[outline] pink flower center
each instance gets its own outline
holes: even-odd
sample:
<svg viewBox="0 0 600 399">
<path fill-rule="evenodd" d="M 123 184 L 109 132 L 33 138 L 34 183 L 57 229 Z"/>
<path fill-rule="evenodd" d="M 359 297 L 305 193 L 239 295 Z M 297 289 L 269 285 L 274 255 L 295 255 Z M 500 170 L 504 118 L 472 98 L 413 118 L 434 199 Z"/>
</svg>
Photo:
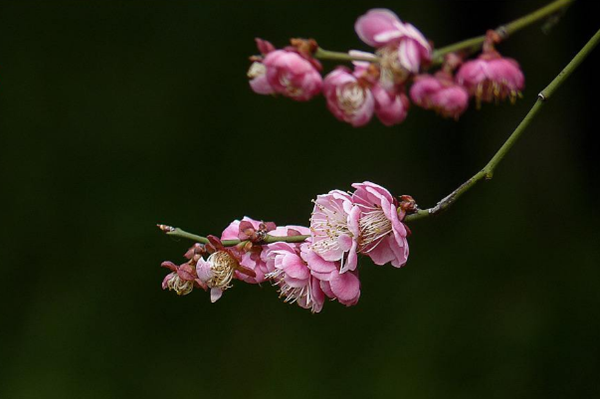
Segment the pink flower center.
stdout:
<svg viewBox="0 0 600 399">
<path fill-rule="evenodd" d="M 390 88 L 399 83 L 403 83 L 409 77 L 410 73 L 400 62 L 397 46 L 388 46 L 381 47 L 376 53 L 380 58 L 380 82 L 383 87 Z"/>
<path fill-rule="evenodd" d="M 315 205 L 320 211 L 312 214 L 311 223 L 311 230 L 314 234 L 315 240 L 311 246 L 311 249 L 318 254 L 322 254 L 340 249 L 340 237 L 345 236 L 353 237 L 348 227 L 347 220 L 347 213 L 342 209 L 341 204 L 332 203 L 330 207 L 326 207 L 316 202 Z"/>
<path fill-rule="evenodd" d="M 303 90 L 292 83 L 287 74 L 284 73 L 279 76 L 279 82 L 285 89 L 287 94 L 291 97 L 298 97 L 303 95 Z"/>
<path fill-rule="evenodd" d="M 366 93 L 365 88 L 361 87 L 357 82 L 353 82 L 341 86 L 336 89 L 336 94 L 338 101 L 340 107 L 346 115 L 351 115 L 355 114 L 357 110 L 361 108 L 365 102 L 366 98 Z"/>
</svg>

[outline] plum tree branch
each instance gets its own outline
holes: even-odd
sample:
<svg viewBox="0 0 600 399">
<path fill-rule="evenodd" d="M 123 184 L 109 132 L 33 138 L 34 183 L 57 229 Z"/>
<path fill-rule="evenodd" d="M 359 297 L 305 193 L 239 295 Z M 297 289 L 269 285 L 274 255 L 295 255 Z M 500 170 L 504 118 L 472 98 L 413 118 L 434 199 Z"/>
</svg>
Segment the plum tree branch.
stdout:
<svg viewBox="0 0 600 399">
<path fill-rule="evenodd" d="M 559 12 L 564 10 L 576 0 L 556 0 L 541 8 L 511 22 L 496 28 L 495 30 L 503 39 L 522 29 L 538 21 L 551 16 Z M 446 54 L 464 50 L 470 52 L 474 52 L 480 49 L 487 36 L 481 35 L 446 46 L 434 51 L 432 59 L 434 65 L 441 64 Z M 314 55 L 317 59 L 340 61 L 358 61 L 379 62 L 379 58 L 375 55 L 370 56 L 354 55 L 345 52 L 331 51 L 318 47 Z"/>
<path fill-rule="evenodd" d="M 434 207 L 418 211 L 405 217 L 404 221 L 409 222 L 428 217 L 438 215 L 446 210 L 463 194 L 480 181 L 491 179 L 496 168 L 533 120 L 545 103 L 554 93 L 558 88 L 589 54 L 600 41 L 600 29 L 559 74 L 554 79 L 551 83 L 539 93 L 536 102 L 521 122 L 497 152 L 482 169 L 443 199 Z M 158 227 L 168 235 L 189 239 L 206 245 L 210 241 L 205 237 L 186 232 L 180 228 L 159 224 Z M 285 242 L 302 242 L 311 236 L 303 235 L 280 237 L 267 235 L 262 243 Z M 222 245 L 227 246 L 234 246 L 240 244 L 242 240 L 223 240 Z"/>
<path fill-rule="evenodd" d="M 483 169 L 478 172 L 472 177 L 443 199 L 435 206 L 431 208 L 417 211 L 417 212 L 407 216 L 404 220 L 408 222 L 423 218 L 440 214 L 450 206 L 464 193 L 481 180 L 487 180 L 491 179 L 497 166 L 506 155 L 530 124 L 533 119 L 539 112 L 545 103 L 554 93 L 558 88 L 589 54 L 600 41 L 600 29 L 559 74 L 554 79 L 550 84 L 539 93 L 536 102 L 525 117 L 501 147 Z"/>
<path fill-rule="evenodd" d="M 558 12 L 566 9 L 575 0 L 557 0 L 537 10 L 518 19 L 494 29 L 502 38 L 506 38 L 516 32 L 540 20 L 548 17 Z M 433 64 L 440 64 L 446 54 L 464 50 L 468 52 L 474 52 L 480 49 L 486 37 L 485 35 L 475 37 L 440 48 L 433 53 Z"/>
</svg>

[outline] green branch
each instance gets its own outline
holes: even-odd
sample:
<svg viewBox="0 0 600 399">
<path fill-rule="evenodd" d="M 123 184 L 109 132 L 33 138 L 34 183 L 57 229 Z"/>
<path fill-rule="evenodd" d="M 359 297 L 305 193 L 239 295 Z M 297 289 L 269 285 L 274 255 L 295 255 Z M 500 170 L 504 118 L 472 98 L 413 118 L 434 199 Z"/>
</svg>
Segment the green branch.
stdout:
<svg viewBox="0 0 600 399">
<path fill-rule="evenodd" d="M 412 221 L 426 217 L 437 215 L 445 210 L 457 200 L 463 193 L 467 191 L 479 181 L 483 179 L 490 180 L 497 166 L 520 137 L 547 100 L 552 96 L 557 89 L 566 79 L 589 54 L 600 41 L 600 29 L 548 86 L 540 92 L 534 105 L 522 121 L 502 146 L 487 164 L 484 168 L 439 202 L 435 207 L 424 210 L 420 210 L 413 214 L 406 216 L 405 221 Z"/>
<path fill-rule="evenodd" d="M 568 7 L 575 0 L 557 0 L 531 13 L 505 25 L 499 27 L 495 30 L 503 39 L 522 29 L 540 20 L 548 17 Z M 480 49 L 487 36 L 482 35 L 447 46 L 434 51 L 433 60 L 433 64 L 440 64 L 446 54 L 459 51 L 464 50 L 470 53 L 474 52 Z"/>
<path fill-rule="evenodd" d="M 507 24 L 499 27 L 495 30 L 503 39 L 514 33 L 540 20 L 548 17 L 564 9 L 576 0 L 555 0 L 555 1 L 533 12 Z M 465 50 L 469 53 L 479 50 L 485 40 L 486 36 L 482 35 L 452 44 L 434 51 L 433 56 L 433 65 L 441 64 L 445 55 L 449 53 Z M 330 51 L 319 47 L 314 54 L 315 58 L 319 59 L 339 61 L 356 61 L 379 62 L 379 58 L 375 55 L 369 56 L 353 56 L 345 52 Z"/>
<path fill-rule="evenodd" d="M 187 232 L 179 228 L 161 224 L 158 224 L 157 227 L 168 235 L 176 237 L 184 238 L 204 244 L 208 244 L 209 242 L 208 238 Z M 311 236 L 305 235 L 301 235 L 280 237 L 268 235 L 260 242 L 265 244 L 277 242 L 283 242 L 294 243 L 303 242 Z M 221 242 L 225 247 L 236 246 L 244 241 L 237 239 L 235 240 L 222 240 Z"/>
</svg>

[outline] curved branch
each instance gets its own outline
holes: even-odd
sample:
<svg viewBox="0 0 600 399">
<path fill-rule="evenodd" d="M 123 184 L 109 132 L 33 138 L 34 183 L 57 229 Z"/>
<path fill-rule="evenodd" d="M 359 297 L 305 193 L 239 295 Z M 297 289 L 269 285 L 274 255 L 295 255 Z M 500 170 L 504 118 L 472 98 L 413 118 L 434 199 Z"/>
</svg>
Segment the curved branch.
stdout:
<svg viewBox="0 0 600 399">
<path fill-rule="evenodd" d="M 443 212 L 457 200 L 463 193 L 467 191 L 480 180 L 484 179 L 488 180 L 492 178 L 496 167 L 520 137 L 540 110 L 545 102 L 551 97 L 558 88 L 566 79 L 589 54 L 600 41 L 600 29 L 560 73 L 555 78 L 548 86 L 539 93 L 536 102 L 528 113 L 502 146 L 487 164 L 484 168 L 443 199 L 435 206 L 431 208 L 417 211 L 416 213 L 406 216 L 404 221 L 412 221 L 430 216 L 434 216 Z"/>
</svg>

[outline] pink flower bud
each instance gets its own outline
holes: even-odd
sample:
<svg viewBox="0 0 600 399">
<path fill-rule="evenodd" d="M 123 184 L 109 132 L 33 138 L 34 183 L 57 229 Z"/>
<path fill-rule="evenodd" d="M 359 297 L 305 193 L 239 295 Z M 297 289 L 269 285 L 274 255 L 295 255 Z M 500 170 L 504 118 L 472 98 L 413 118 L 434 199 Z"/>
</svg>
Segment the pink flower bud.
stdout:
<svg viewBox="0 0 600 399">
<path fill-rule="evenodd" d="M 461 66 L 456 76 L 456 82 L 464 87 L 468 90 L 469 94 L 475 96 L 478 103 L 482 102 L 489 102 L 501 100 L 508 98 L 514 102 L 524 87 L 524 76 L 519 65 L 514 59 L 501 57 L 497 52 L 493 51 L 481 55 L 478 59 L 467 62 Z"/>
<path fill-rule="evenodd" d="M 393 89 L 392 90 L 388 90 L 377 84 L 370 88 L 375 100 L 375 112 L 380 121 L 387 126 L 391 126 L 403 122 L 406 118 L 410 104 L 406 95 Z"/>
<path fill-rule="evenodd" d="M 468 92 L 462 86 L 455 84 L 450 75 L 443 72 L 440 72 L 434 76 L 428 75 L 421 75 L 417 76 L 410 90 L 410 96 L 414 103 L 423 108 L 428 109 L 432 109 L 444 117 L 450 117 L 457 119 L 467 109 L 469 97 Z"/>
<path fill-rule="evenodd" d="M 262 64 L 266 67 L 266 77 L 268 84 L 272 87 L 275 92 L 298 101 L 306 101 L 320 93 L 322 86 L 322 80 L 321 76 L 312 63 L 297 53 L 285 50 L 275 50 L 267 54 Z"/>
<path fill-rule="evenodd" d="M 328 108 L 337 119 L 349 123 L 355 127 L 362 126 L 369 122 L 373 114 L 374 108 L 374 100 L 369 88 L 345 67 L 338 67 L 326 76 L 324 82 L 324 95 L 326 98 Z"/>
</svg>

